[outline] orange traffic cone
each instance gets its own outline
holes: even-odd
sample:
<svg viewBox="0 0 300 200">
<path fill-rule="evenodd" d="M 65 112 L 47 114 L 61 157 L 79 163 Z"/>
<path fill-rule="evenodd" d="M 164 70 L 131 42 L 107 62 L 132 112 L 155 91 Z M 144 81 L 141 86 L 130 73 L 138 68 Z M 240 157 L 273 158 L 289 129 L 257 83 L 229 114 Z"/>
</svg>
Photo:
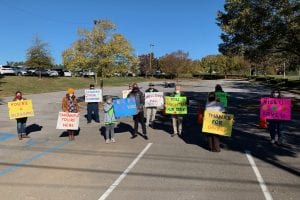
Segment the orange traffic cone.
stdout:
<svg viewBox="0 0 300 200">
<path fill-rule="evenodd" d="M 259 128 L 265 129 L 266 127 L 267 129 L 267 120 L 265 119 L 260 118 L 259 124 Z"/>
</svg>

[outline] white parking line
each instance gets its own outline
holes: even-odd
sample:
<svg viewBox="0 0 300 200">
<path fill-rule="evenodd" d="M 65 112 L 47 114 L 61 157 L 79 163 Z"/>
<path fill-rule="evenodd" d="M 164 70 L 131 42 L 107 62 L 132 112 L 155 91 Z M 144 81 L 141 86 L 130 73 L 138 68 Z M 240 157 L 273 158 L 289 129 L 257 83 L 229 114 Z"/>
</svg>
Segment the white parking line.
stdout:
<svg viewBox="0 0 300 200">
<path fill-rule="evenodd" d="M 147 145 L 133 161 L 126 169 L 118 178 L 106 191 L 98 200 L 105 200 L 110 194 L 120 183 L 126 176 L 130 171 L 143 156 L 150 147 L 151 147 L 152 143 L 148 143 Z"/>
<path fill-rule="evenodd" d="M 256 176 L 257 180 L 258 181 L 260 186 L 262 190 L 266 200 L 273 200 L 273 199 L 263 179 L 258 169 L 252 156 L 251 157 L 251 152 L 249 151 L 245 151 L 246 155 L 251 166 Z"/>
</svg>

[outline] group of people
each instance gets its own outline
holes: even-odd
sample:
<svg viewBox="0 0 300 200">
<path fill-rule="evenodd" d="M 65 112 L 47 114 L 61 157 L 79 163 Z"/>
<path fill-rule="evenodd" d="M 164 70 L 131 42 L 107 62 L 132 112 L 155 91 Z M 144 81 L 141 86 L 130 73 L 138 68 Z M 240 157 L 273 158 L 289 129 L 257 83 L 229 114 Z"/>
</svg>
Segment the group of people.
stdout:
<svg viewBox="0 0 300 200">
<path fill-rule="evenodd" d="M 157 112 L 157 107 L 146 107 L 146 119 L 145 121 L 144 113 L 145 97 L 143 93 L 140 89 L 137 83 L 128 86 L 131 91 L 130 91 L 127 97 L 130 98 L 135 98 L 137 110 L 137 114 L 133 115 L 134 125 L 134 131 L 131 137 L 132 139 L 138 136 L 138 127 L 140 122 L 143 136 L 148 141 L 147 130 L 146 126 L 153 127 L 153 123 Z M 116 125 L 118 122 L 114 113 L 113 100 L 112 96 L 107 96 L 103 105 L 104 118 L 105 134 L 105 141 L 107 144 L 111 142 L 116 142 L 114 130 Z M 72 88 L 68 88 L 66 94 L 62 100 L 62 112 L 79 113 L 79 106 L 75 94 L 75 90 Z M 223 105 L 216 96 L 216 92 L 223 92 L 221 85 L 216 85 L 215 91 L 208 94 L 207 102 L 205 106 L 205 110 L 226 113 L 226 110 Z M 269 120 L 269 128 L 272 144 L 282 144 L 283 141 L 282 124 L 281 120 Z M 93 118 L 95 122 L 100 123 L 99 114 L 99 107 L 98 103 L 91 102 L 87 104 L 87 123 L 91 123 Z M 184 115 L 180 114 L 171 114 L 173 130 L 170 136 L 181 135 L 182 133 L 182 123 Z M 213 152 L 220 152 L 220 143 L 218 134 L 204 133 L 207 135 L 208 149 Z M 17 126 L 18 138 L 21 140 L 29 137 L 26 133 L 26 125 L 27 117 L 15 119 L 17 120 Z M 180 85 L 175 85 L 175 91 L 170 95 L 174 97 L 181 97 L 182 96 Z M 20 91 L 17 91 L 13 100 L 14 101 L 20 101 L 25 100 Z M 277 98 L 281 98 L 281 94 L 279 90 L 273 90 L 270 97 Z M 149 88 L 144 92 L 158 92 L 153 83 L 149 83 Z M 74 130 L 68 130 L 69 140 L 74 140 L 76 131 Z M 89 88 L 94 90 L 95 86 L 92 83 Z M 276 141 L 275 135 L 279 135 L 278 136 Z"/>
</svg>

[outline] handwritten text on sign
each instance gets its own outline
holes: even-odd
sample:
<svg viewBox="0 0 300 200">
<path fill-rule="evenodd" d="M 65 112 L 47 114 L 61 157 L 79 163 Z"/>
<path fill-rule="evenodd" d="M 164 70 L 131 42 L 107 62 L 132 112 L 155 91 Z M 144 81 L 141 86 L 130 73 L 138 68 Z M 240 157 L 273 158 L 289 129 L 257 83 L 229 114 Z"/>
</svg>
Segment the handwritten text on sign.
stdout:
<svg viewBox="0 0 300 200">
<path fill-rule="evenodd" d="M 205 111 L 204 115 L 204 119 L 202 131 L 203 132 L 216 134 L 224 136 L 231 136 L 233 120 L 233 115 L 229 114 L 225 114 L 220 112 L 215 112 Z"/>
<path fill-rule="evenodd" d="M 113 101 L 113 105 L 116 118 L 117 117 L 123 117 L 130 116 L 138 114 L 137 113 L 136 101 L 135 98 L 125 98 L 121 99 L 114 99 Z"/>
<path fill-rule="evenodd" d="M 27 117 L 35 116 L 34 115 L 33 108 L 31 100 L 21 100 L 23 101 L 18 101 L 8 102 L 8 104 L 9 118 L 12 119 Z"/>
<path fill-rule="evenodd" d="M 163 106 L 164 102 L 163 96 L 163 92 L 146 92 L 145 95 L 145 107 L 159 107 Z"/>
<path fill-rule="evenodd" d="M 100 89 L 93 89 L 89 90 L 85 90 L 85 102 L 102 102 L 102 90 Z"/>
<path fill-rule="evenodd" d="M 187 114 L 187 101 L 186 97 L 165 97 L 166 114 Z"/>
<path fill-rule="evenodd" d="M 271 119 L 286 120 L 290 120 L 291 118 L 291 99 L 287 98 L 261 98 L 261 105 L 260 114 L 260 118 L 265 119 Z"/>
<path fill-rule="evenodd" d="M 77 113 L 59 112 L 58 117 L 56 129 L 73 130 L 78 130 L 79 124 L 79 119 L 80 115 L 81 114 Z"/>
</svg>

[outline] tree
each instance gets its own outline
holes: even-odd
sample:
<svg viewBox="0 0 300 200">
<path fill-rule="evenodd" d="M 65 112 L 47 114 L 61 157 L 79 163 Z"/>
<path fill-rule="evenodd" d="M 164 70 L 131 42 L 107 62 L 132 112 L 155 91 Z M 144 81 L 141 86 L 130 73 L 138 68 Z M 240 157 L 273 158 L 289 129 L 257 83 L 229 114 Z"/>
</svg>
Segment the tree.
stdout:
<svg viewBox="0 0 300 200">
<path fill-rule="evenodd" d="M 62 55 L 64 65 L 69 69 L 74 69 L 78 68 L 87 69 L 92 69 L 96 71 L 101 76 L 111 76 L 115 72 L 123 73 L 127 71 L 134 71 L 137 64 L 137 59 L 133 55 L 133 49 L 131 45 L 127 39 L 122 35 L 118 33 L 115 33 L 115 25 L 111 21 L 107 20 L 95 20 L 95 25 L 91 31 L 83 29 L 79 29 L 78 31 L 80 38 L 72 44 L 72 46 L 64 51 Z"/>
<path fill-rule="evenodd" d="M 48 43 L 43 42 L 38 36 L 35 36 L 32 42 L 33 43 L 31 47 L 27 50 L 27 56 L 26 65 L 31 67 L 40 68 L 51 68 L 53 65 L 53 59 L 50 53 L 49 47 Z"/>
<path fill-rule="evenodd" d="M 224 12 L 220 11 L 218 13 L 217 21 L 223 32 L 221 36 L 223 43 L 219 45 L 219 51 L 226 55 L 244 55 L 246 59 L 249 59 L 254 62 L 261 62 L 267 57 L 273 54 L 280 54 L 281 58 L 290 60 L 293 63 L 299 63 L 300 59 L 300 32 L 299 24 L 300 18 L 299 13 L 300 3 L 296 0 L 226 0 L 224 8 Z"/>
<path fill-rule="evenodd" d="M 191 72 L 191 66 L 192 60 L 188 58 L 188 53 L 181 50 L 178 50 L 178 51 L 167 54 L 159 59 L 159 64 L 160 62 L 161 69 L 163 72 L 176 75 L 177 78 L 179 74 L 183 73 L 187 73 Z"/>
</svg>

